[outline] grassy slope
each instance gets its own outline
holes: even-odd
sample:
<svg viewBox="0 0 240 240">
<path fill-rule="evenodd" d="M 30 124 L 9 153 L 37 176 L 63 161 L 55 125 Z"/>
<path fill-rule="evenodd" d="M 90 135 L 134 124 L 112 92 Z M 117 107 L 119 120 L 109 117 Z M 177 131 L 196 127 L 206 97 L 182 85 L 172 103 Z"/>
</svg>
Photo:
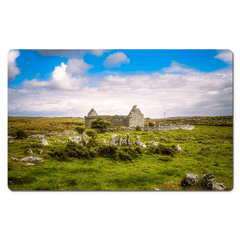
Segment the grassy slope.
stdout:
<svg viewBox="0 0 240 240">
<path fill-rule="evenodd" d="M 182 176 L 186 173 L 197 173 L 201 178 L 203 174 L 209 171 L 213 172 L 218 182 L 224 182 L 228 189 L 231 189 L 233 184 L 233 136 L 232 127 L 228 126 L 224 127 L 218 126 L 196 126 L 193 131 L 188 131 L 180 130 L 161 132 L 131 132 L 131 140 L 134 141 L 137 134 L 141 135 L 141 141 L 146 142 L 151 140 L 158 141 L 168 146 L 179 144 L 182 148 L 183 152 L 177 154 L 174 158 L 158 155 L 149 155 L 145 153 L 131 162 L 120 162 L 107 158 L 96 158 L 88 160 L 70 159 L 66 162 L 60 162 L 50 157 L 46 152 L 51 148 L 63 148 L 62 144 L 52 142 L 58 139 L 66 141 L 68 137 L 61 137 L 48 139 L 51 145 L 43 147 L 34 139 L 21 140 L 21 144 L 16 140 L 9 144 L 9 187 L 12 190 L 151 190 L 155 187 L 161 190 L 182 190 L 180 183 Z M 23 163 L 19 162 L 13 162 L 10 157 L 14 157 L 19 158 L 28 155 L 38 156 L 43 158 L 44 162 L 36 164 L 35 166 L 27 166 Z M 108 142 L 113 131 L 107 134 L 103 133 L 98 135 L 98 140 L 104 137 Z M 213 151 L 202 151 L 201 147 L 211 147 Z M 44 154 L 40 156 L 36 151 L 43 148 Z M 169 140 L 166 142 L 159 139 L 164 136 Z M 33 154 L 26 153 L 29 148 L 33 149 Z M 190 189 L 197 190 L 204 190 L 199 186 Z M 124 131 L 115 132 L 124 135 L 128 132 Z M 191 141 L 190 137 L 197 138 Z M 227 141 L 231 143 L 221 143 Z M 211 144 L 206 142 L 211 141 Z"/>
</svg>

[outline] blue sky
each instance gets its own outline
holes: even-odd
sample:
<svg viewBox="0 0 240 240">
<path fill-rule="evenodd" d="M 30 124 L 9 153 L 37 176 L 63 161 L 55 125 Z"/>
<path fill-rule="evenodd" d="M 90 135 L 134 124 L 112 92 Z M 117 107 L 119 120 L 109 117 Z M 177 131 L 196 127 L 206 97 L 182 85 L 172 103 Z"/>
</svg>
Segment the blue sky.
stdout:
<svg viewBox="0 0 240 240">
<path fill-rule="evenodd" d="M 228 50 L 130 50 L 117 49 L 113 50 L 10 50 L 8 58 L 8 107 L 10 116 L 85 116 L 92 107 L 100 114 L 112 114 L 127 115 L 131 109 L 133 105 L 137 105 L 146 116 L 154 118 L 162 117 L 165 111 L 167 116 L 201 116 L 232 115 L 232 52 Z"/>
</svg>

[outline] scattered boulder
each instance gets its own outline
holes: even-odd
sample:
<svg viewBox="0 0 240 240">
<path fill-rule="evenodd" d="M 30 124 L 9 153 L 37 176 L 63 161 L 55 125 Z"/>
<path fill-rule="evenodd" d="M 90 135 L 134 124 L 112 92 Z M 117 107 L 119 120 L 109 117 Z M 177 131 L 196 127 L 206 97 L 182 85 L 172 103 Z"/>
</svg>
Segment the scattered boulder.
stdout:
<svg viewBox="0 0 240 240">
<path fill-rule="evenodd" d="M 30 149 L 29 148 L 28 153 L 32 154 L 30 153 L 32 153 L 34 152 Z"/>
<path fill-rule="evenodd" d="M 19 160 L 20 161 L 25 162 L 29 162 L 27 161 L 32 162 L 43 162 L 42 158 L 35 157 L 31 156 L 26 156 L 28 157 L 25 157 Z"/>
<path fill-rule="evenodd" d="M 161 140 L 167 141 L 166 137 L 164 136 L 160 138 L 162 139 Z"/>
<path fill-rule="evenodd" d="M 153 190 L 157 191 L 161 191 L 159 189 L 154 187 Z"/>
<path fill-rule="evenodd" d="M 213 150 L 209 147 L 207 147 L 203 148 L 205 147 L 201 148 L 201 150 L 206 151 L 211 151 Z"/>
<path fill-rule="evenodd" d="M 117 145 L 116 140 L 117 134 L 112 134 L 111 138 L 110 139 L 110 143 L 109 144 L 113 146 L 116 146 Z"/>
<path fill-rule="evenodd" d="M 74 142 L 73 141 L 72 139 L 71 136 L 69 136 L 68 141 L 68 143 Z"/>
<path fill-rule="evenodd" d="M 12 157 L 10 158 L 15 161 L 20 161 L 16 158 Z"/>
<path fill-rule="evenodd" d="M 186 173 L 183 177 L 181 181 L 181 186 L 184 187 L 188 186 L 192 186 L 196 185 L 197 182 L 199 178 L 198 175 L 194 174 L 192 174 Z"/>
<path fill-rule="evenodd" d="M 85 146 L 86 146 L 88 142 L 87 141 L 87 136 L 85 132 L 83 132 L 82 135 L 82 145 Z"/>
<path fill-rule="evenodd" d="M 43 153 L 43 150 L 38 150 L 38 153 L 41 154 Z"/>
<path fill-rule="evenodd" d="M 130 133 L 127 133 L 126 138 L 127 138 L 126 141 L 127 145 L 131 145 L 130 138 Z"/>
<path fill-rule="evenodd" d="M 175 148 L 176 151 L 179 152 L 183 150 L 181 148 L 178 143 Z"/>
<path fill-rule="evenodd" d="M 196 138 L 194 137 L 189 138 L 192 140 L 196 140 Z"/>
<path fill-rule="evenodd" d="M 42 138 L 41 143 L 45 146 L 49 145 L 48 141 L 44 138 Z"/>
<path fill-rule="evenodd" d="M 13 140 L 9 140 L 8 143 L 13 143 Z"/>
<path fill-rule="evenodd" d="M 137 145 L 145 148 L 146 146 L 144 143 L 140 141 L 140 135 L 137 135 L 135 144 Z"/>
<path fill-rule="evenodd" d="M 207 172 L 209 173 L 204 174 L 202 180 L 202 186 L 203 186 L 209 189 L 210 190 L 216 190 L 220 191 L 225 189 L 225 187 L 224 183 L 218 183 L 217 184 L 216 179 L 212 172 Z"/>
</svg>

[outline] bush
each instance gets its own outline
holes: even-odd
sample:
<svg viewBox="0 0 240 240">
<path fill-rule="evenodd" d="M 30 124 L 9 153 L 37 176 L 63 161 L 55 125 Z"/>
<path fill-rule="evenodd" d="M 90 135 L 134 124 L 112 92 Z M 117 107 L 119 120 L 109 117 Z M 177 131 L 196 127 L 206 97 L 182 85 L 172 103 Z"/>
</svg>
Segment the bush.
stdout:
<svg viewBox="0 0 240 240">
<path fill-rule="evenodd" d="M 97 128 L 101 130 L 101 132 L 104 132 L 104 129 L 109 128 L 111 126 L 111 122 L 103 119 L 104 118 L 100 118 L 93 120 L 91 123 L 91 128 Z"/>
<path fill-rule="evenodd" d="M 142 131 L 142 129 L 138 124 L 137 127 L 134 129 L 137 131 Z"/>
<path fill-rule="evenodd" d="M 149 153 L 152 154 L 171 155 L 169 156 L 174 157 L 176 152 L 175 148 L 174 146 L 168 147 L 163 145 L 159 145 L 157 146 L 153 146 L 149 148 Z"/>
<path fill-rule="evenodd" d="M 16 132 L 17 137 L 15 138 L 20 139 L 27 138 L 28 136 L 26 132 L 23 130 L 21 129 L 17 131 Z"/>
<path fill-rule="evenodd" d="M 77 126 L 76 128 L 75 126 L 75 131 L 76 131 L 80 134 L 82 134 L 85 130 L 85 128 L 81 126 Z"/>
<path fill-rule="evenodd" d="M 153 122 L 149 122 L 149 127 L 153 127 L 154 125 L 154 123 Z"/>
<path fill-rule="evenodd" d="M 89 137 L 96 138 L 97 134 L 97 132 L 96 131 L 92 129 L 88 129 L 86 132 L 86 133 Z"/>
</svg>

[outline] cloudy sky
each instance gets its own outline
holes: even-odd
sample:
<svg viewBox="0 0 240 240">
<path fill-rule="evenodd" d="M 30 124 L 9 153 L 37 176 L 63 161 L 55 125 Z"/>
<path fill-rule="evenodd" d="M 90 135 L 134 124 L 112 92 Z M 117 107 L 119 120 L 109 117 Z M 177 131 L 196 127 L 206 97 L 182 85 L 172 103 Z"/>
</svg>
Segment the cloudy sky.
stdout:
<svg viewBox="0 0 240 240">
<path fill-rule="evenodd" d="M 146 117 L 159 118 L 172 116 L 219 116 L 232 115 L 233 108 L 232 103 L 232 88 L 233 84 L 232 73 L 232 52 L 228 50 L 10 50 L 8 54 L 8 116 L 42 116 L 59 117 L 63 116 L 84 117 L 92 107 L 100 114 L 119 115 L 128 115 L 133 105 L 137 105 Z"/>
</svg>

